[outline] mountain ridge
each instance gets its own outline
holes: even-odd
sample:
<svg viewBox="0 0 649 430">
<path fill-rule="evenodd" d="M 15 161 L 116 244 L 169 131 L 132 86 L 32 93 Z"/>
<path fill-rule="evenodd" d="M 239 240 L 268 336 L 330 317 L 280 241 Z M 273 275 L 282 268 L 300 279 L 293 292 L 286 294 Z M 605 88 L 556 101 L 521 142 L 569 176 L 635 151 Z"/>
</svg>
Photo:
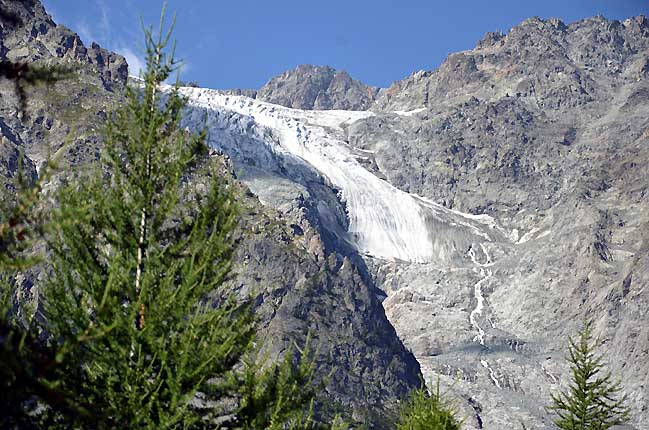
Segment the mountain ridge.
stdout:
<svg viewBox="0 0 649 430">
<path fill-rule="evenodd" d="M 588 37 L 598 37 L 597 26 L 605 26 L 609 30 L 622 30 L 646 35 L 649 20 L 642 13 L 624 20 L 609 20 L 602 16 L 598 16 L 582 19 L 566 24 L 561 19 L 532 17 L 511 28 L 507 33 L 497 32 L 487 32 L 476 44 L 475 48 L 450 54 L 437 69 L 417 71 L 408 76 L 394 82 L 387 88 L 371 87 L 349 76 L 346 72 L 337 70 L 327 65 L 316 66 L 307 64 L 300 64 L 293 69 L 272 77 L 264 86 L 257 90 L 221 90 L 229 94 L 246 96 L 288 107 L 312 110 L 344 109 L 351 110 L 408 111 L 426 106 L 426 99 L 409 100 L 409 102 L 395 100 L 402 91 L 405 98 L 409 95 L 405 89 L 422 80 L 436 80 L 430 77 L 436 73 L 448 74 L 447 80 L 452 78 L 450 69 L 463 75 L 489 68 L 483 59 L 476 67 L 475 60 L 464 56 L 478 50 L 489 51 L 498 46 L 503 46 L 513 39 L 518 42 L 517 38 L 522 34 L 526 37 L 535 37 L 545 43 L 558 41 L 556 35 L 586 32 Z M 344 100 L 346 93 L 338 91 L 336 95 L 322 82 L 329 83 L 333 75 L 340 75 L 353 82 L 352 88 L 346 88 L 355 100 Z M 525 90 L 529 90 L 524 82 L 520 88 L 506 89 L 498 89 L 501 93 L 494 96 L 509 94 L 513 98 L 517 93 L 525 95 Z M 331 103 L 316 102 L 318 93 L 324 99 L 334 97 L 337 102 Z M 418 88 L 411 93 L 429 96 L 431 90 Z M 372 96 L 359 100 L 358 90 L 368 92 Z M 646 73 L 649 68 L 646 64 L 641 67 L 640 73 Z M 461 82 L 454 84 L 456 89 L 461 89 Z M 613 37 L 621 37 L 618 33 Z"/>
</svg>

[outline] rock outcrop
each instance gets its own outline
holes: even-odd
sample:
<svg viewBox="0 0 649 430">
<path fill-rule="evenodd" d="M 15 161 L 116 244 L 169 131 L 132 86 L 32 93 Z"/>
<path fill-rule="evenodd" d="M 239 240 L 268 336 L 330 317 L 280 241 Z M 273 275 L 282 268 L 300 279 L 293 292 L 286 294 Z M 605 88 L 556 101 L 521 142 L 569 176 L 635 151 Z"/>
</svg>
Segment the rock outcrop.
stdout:
<svg viewBox="0 0 649 430">
<path fill-rule="evenodd" d="M 300 65 L 295 69 L 284 73 L 273 78 L 256 92 L 256 98 L 262 101 L 298 109 L 327 110 L 331 109 L 344 110 L 364 110 L 368 109 L 376 97 L 379 89 L 371 87 L 351 78 L 345 71 L 339 71 L 327 66 Z"/>
</svg>

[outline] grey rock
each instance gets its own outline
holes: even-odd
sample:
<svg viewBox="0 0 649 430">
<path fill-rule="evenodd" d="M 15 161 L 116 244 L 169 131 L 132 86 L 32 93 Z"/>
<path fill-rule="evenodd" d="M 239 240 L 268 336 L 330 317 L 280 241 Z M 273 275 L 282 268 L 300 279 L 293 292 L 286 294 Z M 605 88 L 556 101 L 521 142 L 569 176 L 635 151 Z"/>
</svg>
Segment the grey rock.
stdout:
<svg viewBox="0 0 649 430">
<path fill-rule="evenodd" d="M 128 77 L 128 66 L 125 60 L 122 56 L 106 50 L 93 41 L 87 53 L 90 64 L 95 65 L 100 74 L 103 83 L 107 90 L 112 90 L 113 82 L 117 82 L 123 85 L 126 81 Z"/>
<path fill-rule="evenodd" d="M 364 84 L 351 78 L 345 71 L 339 71 L 327 66 L 300 65 L 295 69 L 273 78 L 257 92 L 256 99 L 293 108 L 323 110 L 333 109 L 350 110 L 367 110 L 376 97 L 378 89 Z"/>
<path fill-rule="evenodd" d="M 418 72 L 381 93 L 373 108 L 377 115 L 348 126 L 348 141 L 354 146 L 371 152 L 381 175 L 402 190 L 422 195 L 452 208 L 472 214 L 489 214 L 513 237 L 486 244 L 494 257 L 493 275 L 485 285 L 487 335 L 484 349 L 472 349 L 469 313 L 475 306 L 474 273 L 376 262 L 376 283 L 389 294 L 383 306 L 400 336 L 416 354 L 428 379 L 442 373 L 444 382 L 469 408 L 468 398 L 480 405 L 480 426 L 475 418 L 474 428 L 499 429 L 522 423 L 528 428 L 552 428 L 549 416 L 538 407 L 550 403 L 549 393 L 567 385 L 569 374 L 563 359 L 568 335 L 574 335 L 585 318 L 596 322 L 596 334 L 605 340 L 601 349 L 615 377 L 622 379 L 632 411 L 632 424 L 641 429 L 648 429 L 649 296 L 645 287 L 649 282 L 649 219 L 647 213 L 649 147 L 646 63 L 649 56 L 649 21 L 642 15 L 621 22 L 595 17 L 567 25 L 558 20 L 528 19 L 504 35 L 490 33 L 471 50 L 452 55 L 434 72 Z"/>
</svg>

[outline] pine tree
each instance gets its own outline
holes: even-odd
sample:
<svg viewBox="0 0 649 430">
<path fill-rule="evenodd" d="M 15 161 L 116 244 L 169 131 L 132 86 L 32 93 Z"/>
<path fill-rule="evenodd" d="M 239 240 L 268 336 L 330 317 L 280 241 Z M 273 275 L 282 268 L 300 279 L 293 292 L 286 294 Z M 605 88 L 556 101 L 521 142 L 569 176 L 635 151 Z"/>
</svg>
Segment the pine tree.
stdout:
<svg viewBox="0 0 649 430">
<path fill-rule="evenodd" d="M 569 355 L 567 359 L 571 366 L 572 379 L 568 390 L 552 396 L 553 404 L 548 409 L 555 412 L 558 417 L 554 422 L 558 427 L 565 430 L 605 430 L 617 425 L 626 423 L 630 412 L 626 404 L 627 395 L 622 395 L 621 383 L 613 381 L 610 372 L 604 372 L 604 366 L 603 357 L 595 352 L 598 342 L 593 340 L 591 323 L 587 322 L 579 333 L 577 339 L 569 338 Z"/>
<path fill-rule="evenodd" d="M 115 114 L 108 127 L 100 168 L 60 189 L 53 232 L 48 238 L 53 272 L 45 287 L 44 316 L 52 339 L 61 341 L 57 349 L 60 378 L 53 383 L 67 396 L 83 396 L 83 406 L 93 410 L 91 422 L 81 417 L 53 413 L 48 416 L 50 428 L 67 427 L 149 429 L 198 428 L 205 424 L 192 405 L 199 390 L 224 394 L 233 388 L 227 384 L 234 366 L 249 349 L 254 332 L 249 310 L 225 294 L 218 293 L 230 270 L 233 250 L 232 235 L 238 217 L 232 192 L 214 175 L 203 193 L 194 189 L 188 179 L 207 155 L 204 133 L 195 136 L 182 131 L 180 123 L 184 100 L 175 88 L 164 94 L 159 87 L 177 67 L 173 55 L 165 52 L 171 31 L 163 33 L 163 19 L 157 36 L 146 30 L 147 67 L 141 88 L 127 88 L 126 105 Z"/>
<path fill-rule="evenodd" d="M 434 392 L 429 393 L 425 387 L 418 388 L 413 391 L 401 411 L 400 421 L 397 425 L 397 430 L 460 430 L 462 422 L 456 418 L 456 412 L 453 407 L 444 397 L 440 390 L 440 385 L 438 381 Z"/>
</svg>

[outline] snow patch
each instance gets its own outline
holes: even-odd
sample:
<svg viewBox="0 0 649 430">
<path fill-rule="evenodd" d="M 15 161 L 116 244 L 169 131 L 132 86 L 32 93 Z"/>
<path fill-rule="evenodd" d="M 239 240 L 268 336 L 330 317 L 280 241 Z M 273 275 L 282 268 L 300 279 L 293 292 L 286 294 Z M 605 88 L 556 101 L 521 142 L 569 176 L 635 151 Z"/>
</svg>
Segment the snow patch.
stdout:
<svg viewBox="0 0 649 430">
<path fill-rule="evenodd" d="M 393 111 L 393 113 L 394 113 L 401 116 L 411 116 L 424 111 L 426 110 L 426 107 L 422 107 L 420 108 L 408 111 Z"/>
<path fill-rule="evenodd" d="M 496 377 L 495 372 L 493 369 L 486 360 L 481 360 L 481 364 L 484 368 L 488 370 L 491 379 L 494 384 L 495 384 L 497 388 L 502 389 L 501 385 Z"/>
</svg>

